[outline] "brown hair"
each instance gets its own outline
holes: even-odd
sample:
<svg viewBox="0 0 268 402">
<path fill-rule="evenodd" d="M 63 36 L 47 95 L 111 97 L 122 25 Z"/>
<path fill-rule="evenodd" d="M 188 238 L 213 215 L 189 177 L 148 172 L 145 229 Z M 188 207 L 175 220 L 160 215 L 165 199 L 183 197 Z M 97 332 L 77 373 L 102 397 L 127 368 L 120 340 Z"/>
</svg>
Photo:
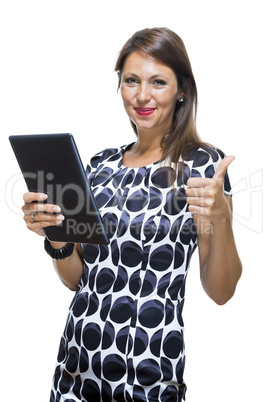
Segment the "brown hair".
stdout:
<svg viewBox="0 0 268 402">
<path fill-rule="evenodd" d="M 183 93 L 183 102 L 177 102 L 173 118 L 173 125 L 165 134 L 162 140 L 161 145 L 163 152 L 163 158 L 170 157 L 170 161 L 177 163 L 180 156 L 185 160 L 192 149 L 208 145 L 201 141 L 196 129 L 197 93 L 197 89 L 190 62 L 185 46 L 181 38 L 174 32 L 167 28 L 146 28 L 146 29 L 136 32 L 125 44 L 119 54 L 114 71 L 118 71 L 119 79 L 118 89 L 120 88 L 123 68 L 127 57 L 132 53 L 136 51 L 143 51 L 149 56 L 167 65 L 173 70 L 177 77 L 178 87 Z M 131 120 L 131 125 L 137 135 L 137 130 L 135 125 Z"/>
</svg>

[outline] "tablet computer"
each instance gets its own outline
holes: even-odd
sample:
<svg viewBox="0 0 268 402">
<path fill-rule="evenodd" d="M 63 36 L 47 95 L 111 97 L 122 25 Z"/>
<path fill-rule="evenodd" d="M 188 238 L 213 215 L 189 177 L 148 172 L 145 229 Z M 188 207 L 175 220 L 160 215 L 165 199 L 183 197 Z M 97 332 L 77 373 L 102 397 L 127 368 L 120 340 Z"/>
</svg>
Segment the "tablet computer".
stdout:
<svg viewBox="0 0 268 402">
<path fill-rule="evenodd" d="M 109 242 L 93 193 L 91 189 L 76 146 L 73 136 L 70 134 L 39 134 L 35 135 L 24 135 L 10 136 L 9 139 L 14 152 L 27 185 L 30 192 L 40 192 L 48 195 L 46 202 L 50 204 L 55 204 L 61 206 L 61 211 L 65 218 L 60 225 L 44 228 L 46 234 L 49 240 L 66 242 L 100 244 L 108 244 Z"/>
</svg>

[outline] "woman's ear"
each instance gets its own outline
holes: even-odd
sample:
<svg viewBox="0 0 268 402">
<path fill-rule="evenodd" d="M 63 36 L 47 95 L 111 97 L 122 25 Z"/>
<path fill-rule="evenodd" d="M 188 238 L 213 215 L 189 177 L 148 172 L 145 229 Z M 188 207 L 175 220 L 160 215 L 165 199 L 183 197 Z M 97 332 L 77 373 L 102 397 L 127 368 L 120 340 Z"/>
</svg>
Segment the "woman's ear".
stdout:
<svg viewBox="0 0 268 402">
<path fill-rule="evenodd" d="M 184 94 L 182 89 L 178 87 L 177 98 L 178 100 L 180 96 L 181 97 L 182 95 L 182 98 Z"/>
</svg>

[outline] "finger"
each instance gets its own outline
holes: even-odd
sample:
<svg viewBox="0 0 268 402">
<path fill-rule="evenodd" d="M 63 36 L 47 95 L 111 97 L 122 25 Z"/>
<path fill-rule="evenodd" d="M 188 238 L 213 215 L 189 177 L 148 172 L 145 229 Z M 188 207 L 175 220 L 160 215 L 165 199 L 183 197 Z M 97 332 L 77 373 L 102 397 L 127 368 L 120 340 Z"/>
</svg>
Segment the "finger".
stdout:
<svg viewBox="0 0 268 402">
<path fill-rule="evenodd" d="M 193 213 L 195 215 L 199 215 L 205 217 L 205 211 L 206 211 L 205 207 L 198 206 L 192 205 L 190 205 L 188 209 L 189 209 L 189 212 Z"/>
<path fill-rule="evenodd" d="M 185 192 L 187 197 L 198 197 L 203 196 L 205 191 L 205 187 L 196 187 L 198 188 L 192 187 L 188 187 L 190 188 L 187 188 Z"/>
<path fill-rule="evenodd" d="M 55 213 L 59 213 L 61 210 L 61 209 L 58 205 L 50 204 L 42 204 L 44 203 L 39 204 L 34 202 L 30 203 L 28 203 L 23 206 L 22 208 L 23 212 L 27 215 L 31 215 L 33 213 L 43 212 L 55 214 Z"/>
<path fill-rule="evenodd" d="M 26 204 L 29 203 L 36 201 L 43 201 L 47 199 L 47 194 L 42 193 L 28 192 L 23 195 L 23 199 Z"/>
<path fill-rule="evenodd" d="M 46 222 L 55 223 L 56 221 L 56 225 L 60 220 L 61 222 L 66 218 L 61 214 L 53 214 L 43 213 L 37 212 L 39 213 L 29 214 L 25 215 L 30 222 Z M 34 221 L 33 219 L 34 216 Z M 33 214 L 33 218 L 32 216 Z"/>
<path fill-rule="evenodd" d="M 190 207 L 190 205 L 192 206 L 196 206 L 203 207 L 207 206 L 208 203 L 206 201 L 203 197 L 187 197 L 187 202 Z"/>
<path fill-rule="evenodd" d="M 47 227 L 56 226 L 56 224 L 52 224 L 51 222 L 26 222 L 27 228 L 33 232 L 34 232 L 38 234 L 43 236 L 46 235 L 43 229 L 44 229 Z M 61 223 L 60 221 L 59 225 Z"/>
<path fill-rule="evenodd" d="M 188 179 L 187 184 L 188 188 L 199 188 L 210 185 L 212 179 L 210 178 L 205 178 L 193 177 Z"/>
<path fill-rule="evenodd" d="M 54 226 L 58 225 L 62 223 L 64 219 L 64 215 L 50 215 L 40 214 L 36 213 L 34 217 L 34 221 L 31 216 L 27 215 L 24 216 L 24 219 L 29 229 L 34 231 L 37 229 L 39 229 L 50 226 Z"/>
<path fill-rule="evenodd" d="M 221 179 L 223 180 L 228 167 L 233 161 L 235 158 L 235 156 L 231 155 L 226 157 L 220 162 L 220 163 L 213 177 L 215 179 Z"/>
</svg>

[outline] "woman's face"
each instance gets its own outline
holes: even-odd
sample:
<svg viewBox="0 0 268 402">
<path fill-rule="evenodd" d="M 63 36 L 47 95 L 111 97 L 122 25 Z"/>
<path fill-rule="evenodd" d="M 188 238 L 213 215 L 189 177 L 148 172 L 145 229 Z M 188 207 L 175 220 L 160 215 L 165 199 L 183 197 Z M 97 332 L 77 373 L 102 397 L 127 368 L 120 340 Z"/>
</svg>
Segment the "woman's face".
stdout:
<svg viewBox="0 0 268 402">
<path fill-rule="evenodd" d="M 182 94 L 178 89 L 177 80 L 176 76 L 172 69 L 166 65 L 148 56 L 143 52 L 138 51 L 130 54 L 125 61 L 122 73 L 121 84 L 121 93 L 125 109 L 132 122 L 136 125 L 138 133 L 145 130 L 154 131 L 163 135 L 171 127 L 175 108 L 178 97 Z"/>
</svg>

